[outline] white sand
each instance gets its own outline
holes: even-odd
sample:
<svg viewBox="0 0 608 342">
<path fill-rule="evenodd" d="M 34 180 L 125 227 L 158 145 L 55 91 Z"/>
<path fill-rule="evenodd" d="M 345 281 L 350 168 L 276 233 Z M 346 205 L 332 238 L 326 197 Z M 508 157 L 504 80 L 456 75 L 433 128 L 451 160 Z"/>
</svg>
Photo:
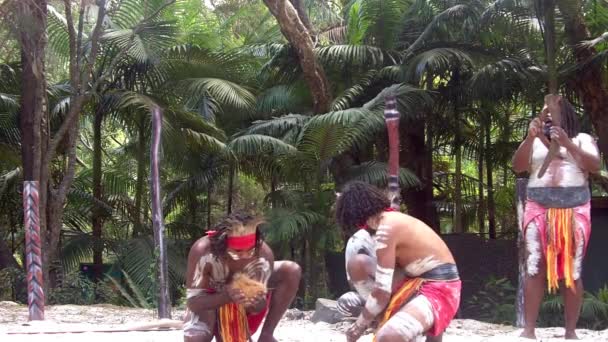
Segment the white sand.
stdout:
<svg viewBox="0 0 608 342">
<path fill-rule="evenodd" d="M 34 332 L 69 331 L 84 331 L 122 328 L 154 320 L 154 313 L 149 310 L 116 307 L 107 305 L 81 306 L 68 305 L 48 307 L 46 314 L 47 321 L 27 324 L 27 312 L 26 307 L 7 302 L 0 302 L 0 341 L 5 342 L 48 342 L 52 341 L 79 342 L 107 341 L 114 342 L 172 342 L 183 341 L 182 332 L 177 330 L 171 331 L 136 332 L 117 332 L 107 333 L 97 332 L 46 334 L 37 334 Z M 322 323 L 315 324 L 306 319 L 290 320 L 284 318 L 277 329 L 275 336 L 280 342 L 346 342 L 343 332 L 348 323 L 333 325 Z M 472 320 L 455 320 L 447 330 L 443 342 L 509 342 L 518 341 L 519 330 L 514 327 L 488 324 Z M 540 341 L 563 341 L 563 329 L 559 328 L 538 329 L 537 335 Z M 579 330 L 578 334 L 582 341 L 608 341 L 608 330 L 603 332 L 584 330 Z M 371 342 L 371 335 L 362 337 L 361 342 Z M 182 312 L 176 311 L 173 317 L 180 317 Z M 18 332 L 21 334 L 8 334 Z"/>
</svg>

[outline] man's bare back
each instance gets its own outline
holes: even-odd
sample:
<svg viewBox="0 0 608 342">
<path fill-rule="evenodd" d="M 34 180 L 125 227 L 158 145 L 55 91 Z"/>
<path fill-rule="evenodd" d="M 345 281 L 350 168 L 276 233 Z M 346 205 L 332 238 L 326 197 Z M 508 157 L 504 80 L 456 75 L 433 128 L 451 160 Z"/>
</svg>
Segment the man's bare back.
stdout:
<svg viewBox="0 0 608 342">
<path fill-rule="evenodd" d="M 388 229 L 392 230 L 392 236 L 396 244 L 396 267 L 405 270 L 406 274 L 410 276 L 417 276 L 431 269 L 440 264 L 450 263 L 451 264 L 455 263 L 453 256 L 444 241 L 429 227 L 423 222 L 411 216 L 398 212 L 387 212 L 382 214 L 378 227 L 378 229 Z"/>
</svg>

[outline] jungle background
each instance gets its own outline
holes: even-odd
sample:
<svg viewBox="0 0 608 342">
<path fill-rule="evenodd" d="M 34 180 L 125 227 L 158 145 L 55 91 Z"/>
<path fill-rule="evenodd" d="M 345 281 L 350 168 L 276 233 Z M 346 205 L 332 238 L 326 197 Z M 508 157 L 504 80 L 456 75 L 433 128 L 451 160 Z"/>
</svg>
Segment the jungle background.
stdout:
<svg viewBox="0 0 608 342">
<path fill-rule="evenodd" d="M 160 107 L 164 114 L 162 137 L 162 204 L 167 232 L 171 294 L 174 305 L 183 305 L 186 258 L 190 245 L 226 213 L 246 207 L 268 215 L 265 234 L 277 257 L 295 260 L 303 267 L 304 275 L 295 306 L 309 309 L 319 297 L 336 298 L 345 288 L 342 254 L 346 239 L 332 218 L 335 194 L 345 182 L 357 179 L 386 188 L 388 148 L 383 112 L 385 95 L 396 95 L 400 114 L 402 209 L 425 222 L 442 234 L 459 259 L 487 270 L 471 273 L 459 315 L 499 323 L 513 323 L 517 264 L 515 179 L 509 160 L 526 133 L 529 121 L 540 111 L 546 90 L 547 68 L 542 17 L 545 1 L 533 0 L 289 0 L 3 0 L 0 6 L 0 298 L 25 303 L 22 181 L 39 180 L 47 303 L 93 304 L 106 303 L 151 308 L 156 306 L 155 254 L 150 207 L 150 166 L 151 108 Z M 576 106 L 584 131 L 596 136 L 602 154 L 608 157 L 608 3 L 604 0 L 556 0 L 557 66 L 561 92 Z M 608 286 L 586 293 L 581 325 L 596 329 L 608 327 Z M 549 296 L 541 309 L 543 325 L 560 324 L 561 300 Z M 604 173 L 591 177 L 594 197 L 608 196 Z"/>
</svg>

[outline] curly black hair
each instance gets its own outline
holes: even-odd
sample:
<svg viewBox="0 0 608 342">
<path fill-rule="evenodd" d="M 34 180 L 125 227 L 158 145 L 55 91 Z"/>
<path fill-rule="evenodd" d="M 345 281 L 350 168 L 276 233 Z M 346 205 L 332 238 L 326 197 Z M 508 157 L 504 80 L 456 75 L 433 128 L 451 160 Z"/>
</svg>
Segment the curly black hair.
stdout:
<svg viewBox="0 0 608 342">
<path fill-rule="evenodd" d="M 211 253 L 217 258 L 226 254 L 227 248 L 227 239 L 231 230 L 235 224 L 241 224 L 245 225 L 251 223 L 255 218 L 254 216 L 244 212 L 233 212 L 222 219 L 213 229 L 216 233 L 208 237 L 211 244 Z M 263 241 L 263 235 L 259 227 L 256 227 L 256 256 L 258 255 L 260 247 Z"/>
<path fill-rule="evenodd" d="M 365 182 L 354 181 L 345 185 L 341 194 L 338 198 L 336 206 L 336 220 L 345 230 L 349 230 L 358 225 L 364 225 L 368 219 L 382 212 L 390 206 L 390 201 L 384 192 L 378 188 Z"/>
</svg>

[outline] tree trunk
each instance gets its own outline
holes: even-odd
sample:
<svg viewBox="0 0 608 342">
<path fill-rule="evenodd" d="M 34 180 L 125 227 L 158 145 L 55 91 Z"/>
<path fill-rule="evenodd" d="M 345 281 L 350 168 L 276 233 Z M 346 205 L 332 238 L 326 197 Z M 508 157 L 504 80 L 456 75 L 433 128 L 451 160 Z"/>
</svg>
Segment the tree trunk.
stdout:
<svg viewBox="0 0 608 342">
<path fill-rule="evenodd" d="M 605 84 L 602 71 L 602 65 L 598 63 L 590 63 L 586 67 L 575 74 L 575 82 L 576 90 L 582 102 L 585 111 L 591 118 L 595 131 L 599 137 L 598 145 L 600 150 L 603 154 L 605 161 L 608 161 L 608 91 Z M 572 49 L 577 62 L 582 64 L 590 61 L 597 53 L 596 48 L 581 45 L 580 42 L 588 39 L 590 34 L 586 25 L 582 9 L 582 1 L 562 0 L 558 0 L 557 5 L 564 19 L 565 28 L 565 32 L 568 42 Z"/>
<path fill-rule="evenodd" d="M 210 183 L 207 187 L 207 226 L 210 230 L 211 227 L 212 221 L 212 207 L 211 203 L 212 191 L 212 186 Z"/>
<path fill-rule="evenodd" d="M 480 145 L 478 155 L 478 227 L 480 235 L 483 237 L 485 232 L 485 217 L 486 211 L 484 197 L 484 183 L 483 181 L 484 177 L 483 170 L 485 154 L 484 139 L 484 135 L 482 132 L 479 141 Z"/>
<path fill-rule="evenodd" d="M 94 245 L 93 252 L 94 274 L 96 282 L 101 279 L 103 271 L 103 245 L 102 241 L 103 221 L 103 208 L 97 203 L 103 201 L 102 170 L 102 133 L 103 111 L 101 104 L 99 104 L 96 110 L 93 125 L 93 196 L 95 200 L 94 207 L 92 214 L 92 230 Z"/>
<path fill-rule="evenodd" d="M 425 133 L 425 122 L 421 120 L 406 123 L 407 130 L 402 130 L 403 144 L 404 148 L 402 149 L 400 158 L 403 166 L 408 168 L 416 174 L 422 183 L 420 188 L 403 189 L 402 195 L 409 214 L 421 220 L 437 231 L 439 231 L 439 226 L 434 217 L 433 195 L 432 172 L 432 155 L 425 143 L 427 137 Z"/>
<path fill-rule="evenodd" d="M 48 132 L 45 127 L 48 123 L 45 69 L 47 0 L 23 0 L 15 3 L 15 17 L 8 20 L 15 20 L 21 51 L 21 60 L 22 70 L 21 81 L 20 126 L 22 137 L 21 145 L 24 185 L 23 189 L 24 219 L 26 247 L 26 256 L 25 261 L 28 274 L 27 284 L 29 320 L 44 320 L 45 291 L 49 288 L 48 264 L 43 261 L 46 254 L 45 242 L 46 214 L 47 178 L 43 177 L 43 170 L 46 166 L 43 162 L 43 156 L 46 151 Z M 3 256 L 10 265 L 13 260 L 7 256 Z"/>
<path fill-rule="evenodd" d="M 454 202 L 453 225 L 453 233 L 464 233 L 463 221 L 462 214 L 462 146 L 458 143 L 455 148 L 455 164 L 454 187 Z"/>
<path fill-rule="evenodd" d="M 8 245 L 4 240 L 5 239 L 0 239 L 0 270 L 7 268 L 13 268 L 20 269 L 20 267 L 13 254 L 11 251 L 11 249 Z"/>
<path fill-rule="evenodd" d="M 296 51 L 302 71 L 305 80 L 311 93 L 313 104 L 313 109 L 316 114 L 329 112 L 331 105 L 331 90 L 325 72 L 315 56 L 313 41 L 309 31 L 298 14 L 292 3 L 286 0 L 264 0 L 265 4 L 276 19 L 283 34 Z"/>
<path fill-rule="evenodd" d="M 232 212 L 233 200 L 234 185 L 235 171 L 235 164 L 232 162 L 230 162 L 229 169 L 228 197 L 227 204 L 227 214 L 229 214 Z"/>
<path fill-rule="evenodd" d="M 496 227 L 495 206 L 493 185 L 493 166 L 491 152 L 491 129 L 490 125 L 485 125 L 486 132 L 485 133 L 486 147 L 485 145 L 486 155 L 486 163 L 487 185 L 487 195 L 488 217 L 488 223 L 489 239 L 496 239 Z"/>
<path fill-rule="evenodd" d="M 146 159 L 145 161 L 146 153 L 146 131 L 145 116 L 142 115 L 139 124 L 138 141 L 137 160 L 137 180 L 135 192 L 135 211 L 134 215 L 135 221 L 133 233 L 134 238 L 144 233 L 143 220 L 143 205 L 144 189 L 146 182 Z"/>
</svg>

